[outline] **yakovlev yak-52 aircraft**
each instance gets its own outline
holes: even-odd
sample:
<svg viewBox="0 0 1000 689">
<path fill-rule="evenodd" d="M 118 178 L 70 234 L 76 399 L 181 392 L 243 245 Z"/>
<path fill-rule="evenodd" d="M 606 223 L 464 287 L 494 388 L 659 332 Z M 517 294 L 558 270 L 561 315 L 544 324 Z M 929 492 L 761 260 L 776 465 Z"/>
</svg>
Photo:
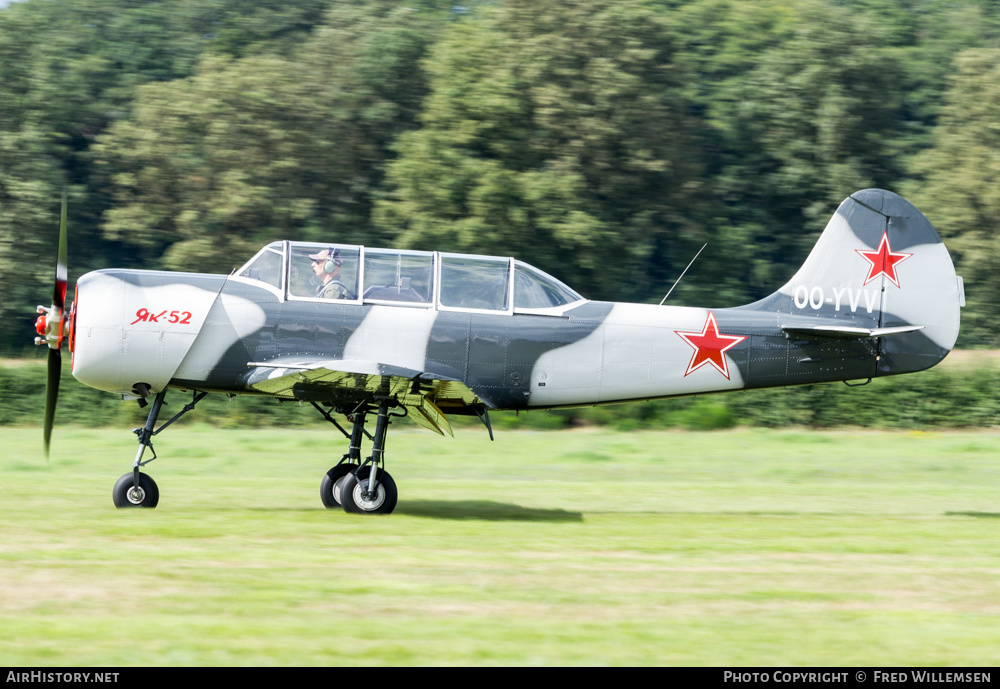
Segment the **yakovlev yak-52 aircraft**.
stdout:
<svg viewBox="0 0 1000 689">
<path fill-rule="evenodd" d="M 452 433 L 448 415 L 477 415 L 491 432 L 488 412 L 606 404 L 730 390 L 865 379 L 924 370 L 942 360 L 955 344 L 965 292 L 946 248 L 930 223 L 913 205 L 889 191 L 870 189 L 855 193 L 841 204 L 801 268 L 777 293 L 747 306 L 717 309 L 590 301 L 544 272 L 513 258 L 363 247 L 338 243 L 273 242 L 229 276 L 117 269 L 92 271 L 78 279 L 74 306 L 64 318 L 67 273 L 64 200 L 55 296 L 51 308 L 39 307 L 38 342 L 50 347 L 45 433 L 48 452 L 59 379 L 60 349 L 65 341 L 72 353 L 72 374 L 84 384 L 151 405 L 131 471 L 120 478 L 112 492 L 116 507 L 156 507 L 158 486 L 141 469 L 153 436 L 209 393 L 267 396 L 310 403 L 349 439 L 347 453 L 321 480 L 322 503 L 351 512 L 390 513 L 397 502 L 397 487 L 385 467 L 384 445 L 391 416 L 407 416 L 433 431 Z M 191 391 L 193 399 L 178 415 L 154 429 L 168 389 Z M 361 459 L 362 436 L 372 439 L 371 456 Z M 331 415 L 342 414 L 353 424 L 349 433 Z M 373 436 L 364 429 L 370 413 L 376 416 Z"/>
</svg>

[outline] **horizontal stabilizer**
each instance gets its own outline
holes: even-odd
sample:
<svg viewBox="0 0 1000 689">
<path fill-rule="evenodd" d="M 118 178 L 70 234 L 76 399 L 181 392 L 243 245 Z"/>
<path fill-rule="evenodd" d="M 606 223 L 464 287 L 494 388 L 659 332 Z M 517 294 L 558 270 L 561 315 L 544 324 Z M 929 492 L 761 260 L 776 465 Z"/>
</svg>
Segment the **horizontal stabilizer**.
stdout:
<svg viewBox="0 0 1000 689">
<path fill-rule="evenodd" d="M 813 325 L 809 326 L 795 325 L 782 326 L 782 330 L 788 333 L 810 336 L 816 336 L 846 339 L 877 338 L 892 335 L 912 332 L 922 329 L 923 325 L 916 325 L 876 328 L 866 328 L 835 325 Z"/>
</svg>

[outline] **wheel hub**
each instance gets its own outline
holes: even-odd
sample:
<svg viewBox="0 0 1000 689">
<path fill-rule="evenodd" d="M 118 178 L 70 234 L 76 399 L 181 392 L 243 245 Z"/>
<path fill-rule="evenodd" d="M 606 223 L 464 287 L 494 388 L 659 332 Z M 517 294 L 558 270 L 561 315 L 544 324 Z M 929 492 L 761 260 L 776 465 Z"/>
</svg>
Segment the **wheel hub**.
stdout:
<svg viewBox="0 0 1000 689">
<path fill-rule="evenodd" d="M 146 496 L 144 489 L 138 486 L 134 486 L 128 490 L 126 495 L 129 502 L 135 505 L 139 505 L 142 503 Z"/>
<path fill-rule="evenodd" d="M 384 502 L 386 497 L 384 488 L 380 483 L 374 492 L 367 490 L 371 479 L 366 479 L 356 485 L 353 492 L 354 501 L 357 506 L 365 511 L 376 511 Z"/>
</svg>

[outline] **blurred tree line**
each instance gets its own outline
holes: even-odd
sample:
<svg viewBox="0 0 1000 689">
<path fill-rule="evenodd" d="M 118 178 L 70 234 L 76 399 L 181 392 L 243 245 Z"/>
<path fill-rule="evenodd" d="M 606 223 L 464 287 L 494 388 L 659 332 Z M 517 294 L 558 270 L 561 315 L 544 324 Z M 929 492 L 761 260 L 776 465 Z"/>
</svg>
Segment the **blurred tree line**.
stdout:
<svg viewBox="0 0 1000 689">
<path fill-rule="evenodd" d="M 980 352 L 962 363 L 940 366 L 916 376 L 893 376 L 862 387 L 829 384 L 750 390 L 724 394 L 672 398 L 637 404 L 622 404 L 548 411 L 491 412 L 491 424 L 496 430 L 558 429 L 592 425 L 612 426 L 620 430 L 675 428 L 689 430 L 709 430 L 738 427 L 786 428 L 791 427 L 823 428 L 854 427 L 881 429 L 977 429 L 995 427 L 1000 416 L 1000 363 L 993 352 Z M 236 396 L 212 395 L 199 402 L 195 412 L 179 419 L 180 424 L 208 424 L 220 428 L 323 427 L 340 436 L 330 425 L 309 407 L 261 396 Z M 63 368 L 57 423 L 87 426 L 102 425 L 129 428 L 143 425 L 149 410 L 134 404 L 123 404 L 117 396 L 74 383 L 68 366 Z M 38 391 L 45 378 L 44 361 L 9 362 L 0 365 L 0 426 L 36 425 L 43 415 L 44 397 Z M 193 397 L 175 390 L 167 399 L 161 422 L 180 411 Z M 474 417 L 451 416 L 450 421 L 455 428 L 470 428 L 486 436 L 485 427 Z M 419 428 L 411 419 L 399 417 L 392 422 L 404 427 Z"/>
<path fill-rule="evenodd" d="M 710 245 L 670 301 L 722 307 L 748 302 L 774 291 L 793 274 L 841 199 L 872 185 L 900 192 L 924 211 L 946 239 L 968 288 L 960 346 L 1000 346 L 1000 241 L 994 227 L 1000 206 L 1000 5 L 986 0 L 473 0 L 459 5 L 435 0 L 26 0 L 0 12 L 0 351 L 20 355 L 32 338 L 33 307 L 51 295 L 60 189 L 70 190 L 70 277 L 109 266 L 228 272 L 273 239 L 326 240 L 518 256 L 559 277 L 590 298 L 658 302 L 703 242 Z"/>
</svg>

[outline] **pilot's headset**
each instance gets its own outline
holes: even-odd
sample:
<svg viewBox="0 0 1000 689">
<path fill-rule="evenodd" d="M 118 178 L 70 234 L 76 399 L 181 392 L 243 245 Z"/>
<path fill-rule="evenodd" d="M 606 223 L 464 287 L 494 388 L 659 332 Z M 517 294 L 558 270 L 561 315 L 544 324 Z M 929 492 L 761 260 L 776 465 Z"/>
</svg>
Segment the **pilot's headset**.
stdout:
<svg viewBox="0 0 1000 689">
<path fill-rule="evenodd" d="M 323 268 L 327 274 L 331 274 L 335 272 L 337 268 L 341 266 L 344 260 L 340 256 L 340 252 L 339 248 L 329 247 L 328 251 L 329 257 L 324 264 Z"/>
</svg>

